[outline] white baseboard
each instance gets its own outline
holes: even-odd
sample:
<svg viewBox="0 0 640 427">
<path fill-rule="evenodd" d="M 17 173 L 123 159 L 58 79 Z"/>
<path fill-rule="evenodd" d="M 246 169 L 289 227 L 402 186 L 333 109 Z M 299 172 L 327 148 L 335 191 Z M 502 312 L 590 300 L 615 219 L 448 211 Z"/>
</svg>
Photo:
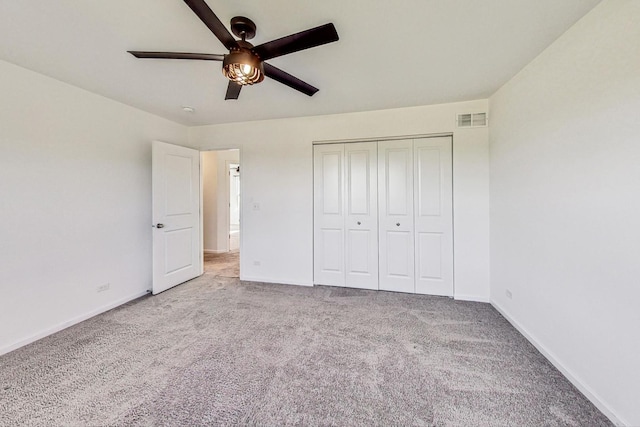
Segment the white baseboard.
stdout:
<svg viewBox="0 0 640 427">
<path fill-rule="evenodd" d="M 5 354 L 27 345 L 45 337 L 53 334 L 95 316 L 110 310 L 131 301 L 146 295 L 150 293 L 147 291 L 143 291 L 121 299 L 64 322 L 58 324 L 54 326 L 4 347 L 0 348 L 0 355 Z"/>
<path fill-rule="evenodd" d="M 521 325 L 510 316 L 504 308 L 494 301 L 490 301 L 491 305 L 535 347 L 550 362 L 581 392 L 606 416 L 618 427 L 623 427 L 631 424 L 622 421 L 614 412 L 591 388 L 586 385 L 549 350 L 543 345 Z"/>
<path fill-rule="evenodd" d="M 311 287 L 314 285 L 311 283 L 302 283 L 298 281 L 293 281 L 278 279 L 267 278 L 261 277 L 257 277 L 243 276 L 241 273 L 240 278 L 241 281 L 258 282 L 270 283 L 275 284 L 294 285 L 307 287 Z"/>
<path fill-rule="evenodd" d="M 203 252 L 207 254 L 217 254 L 226 253 L 229 251 L 225 250 L 218 250 L 208 249 L 204 249 Z"/>
<path fill-rule="evenodd" d="M 455 294 L 453 298 L 456 300 L 465 301 L 477 302 L 486 303 L 490 303 L 490 298 L 473 295 L 467 295 Z"/>
</svg>

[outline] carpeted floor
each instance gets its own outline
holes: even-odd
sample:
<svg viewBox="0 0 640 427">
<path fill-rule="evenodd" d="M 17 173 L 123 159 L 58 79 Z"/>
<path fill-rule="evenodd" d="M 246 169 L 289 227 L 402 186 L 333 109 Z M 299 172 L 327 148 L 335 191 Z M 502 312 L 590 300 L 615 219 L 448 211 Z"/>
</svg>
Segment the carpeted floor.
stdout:
<svg viewBox="0 0 640 427">
<path fill-rule="evenodd" d="M 235 425 L 324 425 L 507 426 L 585 426 L 611 425 L 607 419 L 590 403 L 488 304 L 455 301 L 445 298 L 323 287 L 313 288 L 243 282 L 208 271 L 205 275 L 157 296 L 142 298 L 0 357 L 0 426 L 116 425 L 168 426 Z"/>
</svg>

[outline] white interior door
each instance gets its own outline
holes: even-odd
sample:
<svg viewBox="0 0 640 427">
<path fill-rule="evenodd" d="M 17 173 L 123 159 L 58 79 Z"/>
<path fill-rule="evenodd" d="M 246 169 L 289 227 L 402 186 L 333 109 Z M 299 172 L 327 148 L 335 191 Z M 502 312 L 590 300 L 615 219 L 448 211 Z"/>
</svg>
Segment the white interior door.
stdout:
<svg viewBox="0 0 640 427">
<path fill-rule="evenodd" d="M 344 193 L 344 144 L 314 145 L 314 284 L 338 286 L 345 286 L 344 228 L 345 224 Z"/>
<path fill-rule="evenodd" d="M 364 142 L 345 144 L 345 178 L 346 216 L 345 220 L 346 252 L 346 279 L 345 286 L 355 288 L 378 289 L 378 244 L 377 185 L 377 142 Z"/>
<path fill-rule="evenodd" d="M 414 293 L 415 289 L 414 277 L 415 273 L 414 264 L 414 211 L 413 200 L 414 196 L 413 163 L 413 140 L 402 140 L 400 141 L 386 141 L 378 143 L 379 209 L 379 289 L 383 290 Z"/>
<path fill-rule="evenodd" d="M 415 257 L 416 293 L 447 296 L 453 296 L 453 271 L 452 198 L 452 137 L 414 139 L 414 173 L 415 237 Z"/>
<path fill-rule="evenodd" d="M 153 278 L 152 293 L 156 294 L 200 275 L 201 271 L 200 219 L 199 215 L 200 207 L 200 153 L 196 150 L 155 141 L 152 147 L 152 197 L 153 239 Z"/>
</svg>

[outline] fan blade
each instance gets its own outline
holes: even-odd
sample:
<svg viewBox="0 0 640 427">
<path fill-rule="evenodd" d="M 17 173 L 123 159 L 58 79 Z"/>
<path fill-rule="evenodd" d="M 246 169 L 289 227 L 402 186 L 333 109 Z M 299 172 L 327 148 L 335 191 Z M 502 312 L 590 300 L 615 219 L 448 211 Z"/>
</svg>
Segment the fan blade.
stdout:
<svg viewBox="0 0 640 427">
<path fill-rule="evenodd" d="M 243 86 L 232 81 L 229 81 L 227 91 L 225 96 L 225 100 L 236 99 L 238 99 L 242 87 Z"/>
<path fill-rule="evenodd" d="M 169 59 L 205 60 L 218 61 L 223 61 L 225 55 L 221 54 L 190 53 L 174 52 L 156 52 L 134 51 L 127 51 L 131 54 L 137 58 Z"/>
<path fill-rule="evenodd" d="M 228 50 L 236 47 L 237 43 L 235 39 L 216 15 L 209 7 L 204 0 L 184 0 L 185 2 L 201 20 L 214 34 Z"/>
<path fill-rule="evenodd" d="M 294 34 L 256 46 L 252 49 L 263 61 L 280 56 L 337 41 L 339 37 L 333 23 L 329 23 L 324 25 Z"/>
<path fill-rule="evenodd" d="M 307 83 L 293 76 L 278 68 L 266 63 L 263 63 L 264 71 L 265 75 L 279 82 L 303 93 L 309 96 L 313 96 L 319 89 L 314 87 Z"/>
</svg>

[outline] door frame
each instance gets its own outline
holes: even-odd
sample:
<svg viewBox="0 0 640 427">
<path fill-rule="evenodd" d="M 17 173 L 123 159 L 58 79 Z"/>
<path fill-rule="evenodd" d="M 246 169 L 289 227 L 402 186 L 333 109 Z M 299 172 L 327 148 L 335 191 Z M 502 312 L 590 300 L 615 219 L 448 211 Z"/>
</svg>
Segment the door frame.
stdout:
<svg viewBox="0 0 640 427">
<path fill-rule="evenodd" d="M 441 132 L 438 133 L 402 135 L 379 137 L 373 137 L 330 140 L 318 140 L 312 141 L 312 158 L 311 165 L 314 166 L 314 160 L 313 147 L 317 145 L 342 144 L 365 142 L 379 142 L 400 140 L 428 138 L 447 137 L 451 137 L 451 154 L 452 192 L 451 196 L 452 200 L 452 224 L 451 228 L 452 234 L 452 252 L 453 274 L 452 278 L 453 290 L 453 295 L 450 297 L 456 299 L 456 273 L 455 269 L 456 263 L 455 240 L 455 195 L 456 191 L 455 178 L 455 140 L 453 132 Z M 311 281 L 315 286 L 315 232 L 315 197 L 312 197 L 312 222 L 311 226 L 312 240 L 312 261 L 314 276 Z M 313 175 L 311 188 L 312 194 L 314 194 L 315 184 Z"/>
</svg>

